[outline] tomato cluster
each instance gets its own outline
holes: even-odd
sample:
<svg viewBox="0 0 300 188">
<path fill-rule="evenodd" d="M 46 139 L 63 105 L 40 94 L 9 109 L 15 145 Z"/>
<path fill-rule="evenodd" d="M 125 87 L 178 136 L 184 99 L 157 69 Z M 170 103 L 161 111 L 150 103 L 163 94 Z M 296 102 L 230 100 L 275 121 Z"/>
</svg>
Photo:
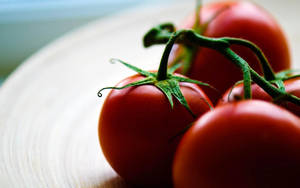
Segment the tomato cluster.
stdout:
<svg viewBox="0 0 300 188">
<path fill-rule="evenodd" d="M 276 72 L 290 68 L 290 54 L 287 40 L 282 30 L 274 18 L 262 8 L 252 3 L 245 1 L 223 1 L 209 4 L 202 7 L 198 15 L 201 28 L 201 23 L 205 24 L 201 30 L 201 35 L 212 37 L 235 37 L 245 39 L 253 42 L 264 52 L 272 67 Z M 209 96 L 213 103 L 216 103 L 221 96 L 219 95 L 224 92 L 238 80 L 242 79 L 241 71 L 237 68 L 221 54 L 211 49 L 199 47 L 193 57 L 193 59 L 188 61 L 190 69 L 184 72 L 181 68 L 180 73 L 184 73 L 191 78 L 205 82 L 217 88 L 219 92 L 204 88 L 205 93 Z M 262 71 L 258 61 L 251 50 L 240 46 L 232 46 L 233 51 L 245 59 L 252 68 L 260 74 Z M 185 20 L 180 28 L 193 28 L 195 20 L 195 13 Z M 170 63 L 173 64 L 176 57 L 181 56 L 184 50 L 182 46 L 173 51 L 173 57 L 170 58 Z"/>
<path fill-rule="evenodd" d="M 249 2 L 224 1 L 202 6 L 197 16 L 189 17 L 182 28 L 193 28 L 193 30 L 177 30 L 168 23 L 151 30 L 144 39 L 148 45 L 167 43 L 158 71 L 145 71 L 121 61 L 126 66 L 139 73 L 123 80 L 115 86 L 101 89 L 112 89 L 103 105 L 99 120 L 99 138 L 102 151 L 112 168 L 130 185 L 146 187 L 174 187 L 179 188 L 214 187 L 218 188 L 241 187 L 251 188 L 262 187 L 300 187 L 300 124 L 300 75 L 292 75 L 292 71 L 284 71 L 277 74 L 273 73 L 290 68 L 290 56 L 286 39 L 278 24 L 265 10 Z M 252 51 L 257 46 L 262 49 L 262 55 Z M 239 37 L 253 42 L 229 43 L 239 41 Z M 177 66 L 178 62 L 183 62 L 183 66 Z M 218 38 L 214 37 L 238 37 L 236 38 Z M 243 79 L 244 83 L 234 84 Z M 163 36 L 158 32 L 163 29 Z M 206 81 L 209 85 L 197 80 Z M 198 46 L 200 40 L 203 45 Z M 168 62 L 171 67 L 167 69 Z"/>
</svg>

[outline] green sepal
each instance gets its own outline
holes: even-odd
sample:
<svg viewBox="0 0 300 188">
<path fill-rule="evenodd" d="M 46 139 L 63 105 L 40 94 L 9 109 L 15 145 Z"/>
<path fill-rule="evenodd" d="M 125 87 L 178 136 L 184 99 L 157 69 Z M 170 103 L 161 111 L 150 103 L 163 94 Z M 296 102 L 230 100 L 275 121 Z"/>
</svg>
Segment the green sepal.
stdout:
<svg viewBox="0 0 300 188">
<path fill-rule="evenodd" d="M 153 83 L 155 79 L 152 77 L 147 77 L 147 78 L 134 82 L 131 83 L 121 87 L 105 87 L 99 90 L 98 92 L 98 96 L 101 97 L 102 97 L 102 93 L 100 93 L 104 90 L 109 89 L 115 89 L 119 90 L 134 86 L 145 85 L 149 84 L 153 84 Z"/>
<path fill-rule="evenodd" d="M 296 78 L 299 78 L 300 76 L 300 74 L 295 75 L 289 76 L 284 78 L 283 80 L 288 80 Z"/>
<path fill-rule="evenodd" d="M 276 79 L 286 80 L 285 79 L 289 77 L 291 77 L 289 76 L 293 73 L 300 72 L 300 70 L 298 69 L 287 69 L 289 70 L 285 70 L 277 73 L 276 75 Z"/>
<path fill-rule="evenodd" d="M 111 64 L 112 63 L 116 63 L 117 62 L 121 63 L 132 70 L 144 76 L 151 76 L 155 77 L 157 75 L 154 73 L 150 73 L 152 72 L 145 71 L 139 68 L 129 64 L 119 59 L 114 58 L 110 59 Z"/>
<path fill-rule="evenodd" d="M 153 85 L 155 86 L 162 91 L 167 98 L 171 106 L 172 109 L 174 105 L 173 98 L 174 96 L 180 103 L 182 105 L 189 111 L 194 118 L 196 117 L 195 115 L 190 108 L 180 89 L 180 87 L 179 83 L 182 82 L 187 82 L 205 86 L 213 88 L 213 87 L 208 84 L 199 81 L 186 78 L 178 76 L 174 76 L 173 73 L 175 70 L 179 68 L 179 64 L 169 69 L 168 70 L 168 76 L 166 79 L 158 81 L 156 77 L 157 77 L 157 73 L 148 72 L 127 63 L 121 60 L 117 59 L 111 59 L 110 61 L 113 63 L 117 62 L 121 63 L 132 70 L 146 77 L 144 79 L 134 82 L 131 83 L 121 87 L 105 87 L 100 90 L 99 89 L 98 96 L 102 98 L 102 91 L 108 89 L 119 89 L 117 90 L 123 89 L 134 86 L 147 85 Z M 209 102 L 204 99 L 205 101 L 211 109 L 213 108 L 209 103 Z"/>
<path fill-rule="evenodd" d="M 170 86 L 167 80 L 162 80 L 164 81 L 159 81 L 155 83 L 155 86 L 161 90 L 167 98 L 171 106 L 172 109 L 174 105 L 173 101 L 172 92 L 172 90 L 171 92 Z"/>
<path fill-rule="evenodd" d="M 174 96 L 180 103 L 182 105 L 195 117 L 196 117 L 193 113 L 189 106 L 180 89 L 179 81 L 171 78 L 172 79 L 168 79 L 156 82 L 155 85 L 157 87 L 166 95 L 170 103 L 172 109 L 174 105 L 173 98 Z"/>
<path fill-rule="evenodd" d="M 276 79 L 281 80 L 283 81 L 288 80 L 295 78 L 299 78 L 300 76 L 300 74 L 293 75 L 293 73 L 295 73 L 300 72 L 300 70 L 298 69 L 288 69 L 290 70 L 285 70 L 280 72 L 276 74 Z"/>
<path fill-rule="evenodd" d="M 168 68 L 168 74 L 170 75 L 174 74 L 174 73 L 177 69 L 181 67 L 181 64 L 176 64 Z"/>
<path fill-rule="evenodd" d="M 170 89 L 172 89 L 173 97 L 174 95 L 176 99 L 191 113 L 194 118 L 196 118 L 196 116 L 192 111 L 189 106 L 180 89 L 179 82 L 176 80 L 170 79 L 171 86 L 174 86 Z"/>
<path fill-rule="evenodd" d="M 206 83 L 200 81 L 187 78 L 178 76 L 171 75 L 173 76 L 171 77 L 179 81 L 180 82 L 184 82 L 193 83 L 199 85 L 208 87 L 214 90 L 218 91 L 217 89 L 210 85 Z"/>
<path fill-rule="evenodd" d="M 289 70 L 285 70 L 280 72 L 275 75 L 275 80 L 272 80 L 271 83 L 275 84 L 281 91 L 285 91 L 285 87 L 283 81 L 295 78 L 300 77 L 300 74 L 296 75 L 292 75 L 293 73 L 298 72 L 300 71 L 300 70 L 296 70 L 290 69 Z"/>
<path fill-rule="evenodd" d="M 282 80 L 277 80 L 277 78 L 274 82 L 274 83 L 280 90 L 285 92 L 285 88 L 284 84 Z"/>
</svg>

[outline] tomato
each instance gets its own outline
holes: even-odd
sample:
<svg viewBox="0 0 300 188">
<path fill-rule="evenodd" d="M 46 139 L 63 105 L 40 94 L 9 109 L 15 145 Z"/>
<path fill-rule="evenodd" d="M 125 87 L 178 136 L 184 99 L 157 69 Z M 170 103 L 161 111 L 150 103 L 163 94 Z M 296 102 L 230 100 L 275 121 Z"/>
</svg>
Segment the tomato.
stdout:
<svg viewBox="0 0 300 188">
<path fill-rule="evenodd" d="M 296 116 L 282 108 L 267 102 L 256 100 L 247 100 L 228 104 L 220 106 L 200 117 L 186 133 L 183 137 L 179 145 L 174 158 L 173 170 L 174 188 L 196 187 L 225 188 L 264 188 L 268 187 L 277 188 L 287 187 L 292 188 L 300 187 L 300 181 L 299 177 L 300 169 L 300 119 Z"/>
<path fill-rule="evenodd" d="M 244 84 L 240 84 L 235 87 L 232 90 L 231 94 L 229 95 L 231 89 L 227 90 L 220 101 L 219 101 L 218 105 L 221 105 L 225 103 L 236 101 L 242 98 L 244 94 L 243 85 Z M 300 78 L 295 78 L 288 80 L 284 81 L 285 88 L 287 92 L 296 96 L 300 98 Z M 270 96 L 261 88 L 258 85 L 254 84 L 251 86 L 252 94 L 252 98 L 271 102 L 273 101 L 271 96 Z M 299 117 L 300 117 L 300 106 L 297 106 L 297 105 L 290 102 L 280 102 L 279 105 L 280 105 L 293 113 Z"/>
<path fill-rule="evenodd" d="M 199 18 L 202 24 L 206 22 L 216 14 L 217 15 L 208 25 L 202 35 L 210 37 L 233 37 L 245 39 L 254 43 L 261 48 L 275 72 L 290 68 L 290 54 L 287 40 L 282 30 L 277 22 L 270 14 L 260 7 L 250 2 L 240 1 L 222 1 L 205 5 L 202 7 Z M 214 50 L 206 48 L 199 48 L 194 55 L 190 69 L 185 73 L 188 77 L 205 82 L 213 86 L 220 91 L 216 92 L 208 88 L 202 88 L 214 104 L 219 99 L 226 89 L 233 85 L 237 81 L 242 79 L 242 75 L 241 71 L 222 55 Z M 259 73 L 262 73 L 258 61 L 252 51 L 245 47 L 234 45 L 232 45 L 232 49 L 245 60 L 246 60 L 253 69 Z M 192 28 L 195 21 L 194 16 L 190 16 L 185 20 L 180 28 Z M 183 50 L 182 47 L 176 46 L 173 51 L 170 59 L 171 65 Z"/>
<path fill-rule="evenodd" d="M 195 119 L 187 109 L 174 99 L 174 105 L 172 110 L 168 100 L 164 94 L 156 87 L 152 85 L 143 85 L 141 86 L 131 87 L 120 90 L 112 90 L 104 102 L 100 116 L 99 123 L 99 137 L 102 150 L 108 162 L 115 171 L 128 182 L 132 184 L 144 187 L 167 187 L 172 185 L 171 169 L 174 153 L 181 136 L 176 136 L 186 128 Z M 198 116 L 202 114 L 210 109 L 208 105 L 210 101 L 201 89 L 197 85 L 189 83 L 180 83 L 181 90 L 186 100 L 194 114 Z M 118 87 L 143 79 L 144 77 L 140 75 L 135 75 L 125 79 L 118 84 Z"/>
</svg>

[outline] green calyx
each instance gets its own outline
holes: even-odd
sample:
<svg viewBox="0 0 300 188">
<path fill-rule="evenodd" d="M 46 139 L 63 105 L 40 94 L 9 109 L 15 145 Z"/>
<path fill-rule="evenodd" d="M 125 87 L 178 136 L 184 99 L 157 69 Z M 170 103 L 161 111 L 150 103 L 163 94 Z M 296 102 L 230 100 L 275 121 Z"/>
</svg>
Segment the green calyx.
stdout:
<svg viewBox="0 0 300 188">
<path fill-rule="evenodd" d="M 196 117 L 190 108 L 180 89 L 179 82 L 187 82 L 209 87 L 213 88 L 205 83 L 187 78 L 174 75 L 174 72 L 178 69 L 180 65 L 176 65 L 168 69 L 168 61 L 171 50 L 175 42 L 180 39 L 182 31 L 178 32 L 173 32 L 166 43 L 167 43 L 163 53 L 159 67 L 158 72 L 148 72 L 127 63 L 123 61 L 116 59 L 112 59 L 111 62 L 119 62 L 129 68 L 145 77 L 144 79 L 128 84 L 122 87 L 107 87 L 102 89 L 98 92 L 98 96 L 102 96 L 101 92 L 105 89 L 123 89 L 128 87 L 144 85 L 153 85 L 162 91 L 167 98 L 172 108 L 174 105 L 173 98 L 176 98 L 180 103 L 182 105 L 191 113 L 193 117 Z M 157 29 L 167 29 L 169 32 L 174 30 L 172 29 L 172 25 L 168 24 L 164 24 L 152 29 L 148 32 L 150 40 L 153 37 L 155 37 L 161 33 L 157 32 Z M 210 108 L 212 108 L 207 101 L 206 101 Z"/>
<path fill-rule="evenodd" d="M 102 97 L 102 91 L 108 89 L 124 89 L 129 87 L 145 85 L 153 85 L 162 91 L 167 98 L 172 108 L 173 108 L 174 104 L 173 98 L 176 98 L 180 103 L 182 105 L 190 112 L 193 117 L 197 117 L 196 116 L 192 111 L 189 106 L 180 89 L 180 87 L 179 83 L 182 82 L 187 82 L 196 84 L 204 86 L 211 87 L 211 86 L 205 83 L 187 78 L 179 76 L 177 76 L 173 74 L 176 69 L 180 67 L 179 66 L 175 66 L 168 69 L 165 79 L 159 80 L 157 79 L 158 77 L 159 72 L 151 72 L 145 71 L 139 68 L 129 64 L 121 60 L 117 59 L 111 59 L 110 61 L 113 63 L 118 62 L 124 65 L 130 69 L 140 74 L 145 77 L 144 79 L 131 83 L 121 87 L 107 87 L 100 89 L 97 96 Z M 209 105 L 208 101 L 207 104 Z M 210 108 L 212 108 L 211 105 Z"/>
<path fill-rule="evenodd" d="M 299 73 L 300 71 L 300 69 L 295 69 L 297 70 L 292 69 L 290 70 L 285 70 L 280 72 L 275 75 L 275 79 L 274 81 L 278 80 L 282 80 L 283 81 L 292 79 L 297 78 L 299 78 L 300 76 L 300 74 L 293 74 L 295 73 Z"/>
</svg>

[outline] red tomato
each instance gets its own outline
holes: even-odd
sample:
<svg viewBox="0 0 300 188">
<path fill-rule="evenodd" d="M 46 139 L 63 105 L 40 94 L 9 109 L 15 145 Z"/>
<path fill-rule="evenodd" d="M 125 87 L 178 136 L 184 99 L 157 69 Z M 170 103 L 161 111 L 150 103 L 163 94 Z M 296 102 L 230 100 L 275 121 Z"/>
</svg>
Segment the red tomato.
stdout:
<svg viewBox="0 0 300 188">
<path fill-rule="evenodd" d="M 209 24 L 203 35 L 211 37 L 234 37 L 248 40 L 260 47 L 266 56 L 275 72 L 290 68 L 290 54 L 286 37 L 278 24 L 274 18 L 262 8 L 250 2 L 240 1 L 222 1 L 209 4 L 203 6 L 200 13 L 200 22 L 204 23 L 212 17 L 213 15 L 222 10 Z M 185 74 L 190 78 L 202 81 L 210 84 L 219 90 L 219 93 L 216 92 L 208 88 L 202 88 L 212 101 L 215 104 L 228 87 L 232 85 L 237 81 L 242 79 L 242 75 L 241 71 L 222 55 L 214 50 L 205 48 L 200 48 L 194 57 L 190 70 Z M 246 60 L 255 71 L 261 72 L 259 64 L 254 54 L 248 48 L 234 45 L 233 44 L 232 49 L 245 60 Z M 194 22 L 194 15 L 185 20 L 182 28 L 192 28 Z M 169 60 L 173 61 L 182 50 L 178 49 L 173 51 L 173 57 Z"/>
<path fill-rule="evenodd" d="M 107 160 L 115 171 L 128 182 L 132 184 L 144 187 L 167 187 L 172 185 L 171 170 L 174 152 L 181 137 L 177 137 L 173 141 L 172 138 L 182 131 L 192 122 L 196 119 L 175 99 L 173 110 L 165 95 L 153 85 L 144 85 L 142 86 L 132 87 L 120 90 L 112 90 L 106 99 L 101 111 L 99 122 L 99 137 L 102 150 Z M 189 83 L 180 83 L 181 90 L 194 114 L 198 116 L 204 113 L 210 109 L 206 101 L 211 102 L 197 85 Z M 119 87 L 144 78 L 143 76 L 135 75 L 124 80 L 117 86 Z"/>
<path fill-rule="evenodd" d="M 175 154 L 173 168 L 174 188 L 198 187 L 223 188 L 264 188 L 268 187 L 277 188 L 281 188 L 285 187 L 294 188 L 300 187 L 300 119 L 296 116 L 282 108 L 267 102 L 256 100 L 249 100 L 223 105 L 218 107 L 213 111 L 207 113 L 198 119 L 183 137 Z"/>
<path fill-rule="evenodd" d="M 222 98 L 217 105 L 221 105 L 225 103 L 236 101 L 242 98 L 243 98 L 244 92 L 243 88 L 243 84 L 238 84 L 232 91 L 229 97 L 228 96 L 230 92 L 230 89 L 226 91 Z M 284 81 L 285 88 L 287 92 L 296 96 L 300 98 L 300 78 L 295 78 L 290 80 Z M 251 86 L 252 94 L 252 98 L 271 102 L 272 100 L 271 96 L 270 96 L 261 88 L 258 85 L 254 84 Z M 299 117 L 300 117 L 300 106 L 297 106 L 297 105 L 290 102 L 281 102 L 280 105 L 293 113 Z"/>
</svg>

